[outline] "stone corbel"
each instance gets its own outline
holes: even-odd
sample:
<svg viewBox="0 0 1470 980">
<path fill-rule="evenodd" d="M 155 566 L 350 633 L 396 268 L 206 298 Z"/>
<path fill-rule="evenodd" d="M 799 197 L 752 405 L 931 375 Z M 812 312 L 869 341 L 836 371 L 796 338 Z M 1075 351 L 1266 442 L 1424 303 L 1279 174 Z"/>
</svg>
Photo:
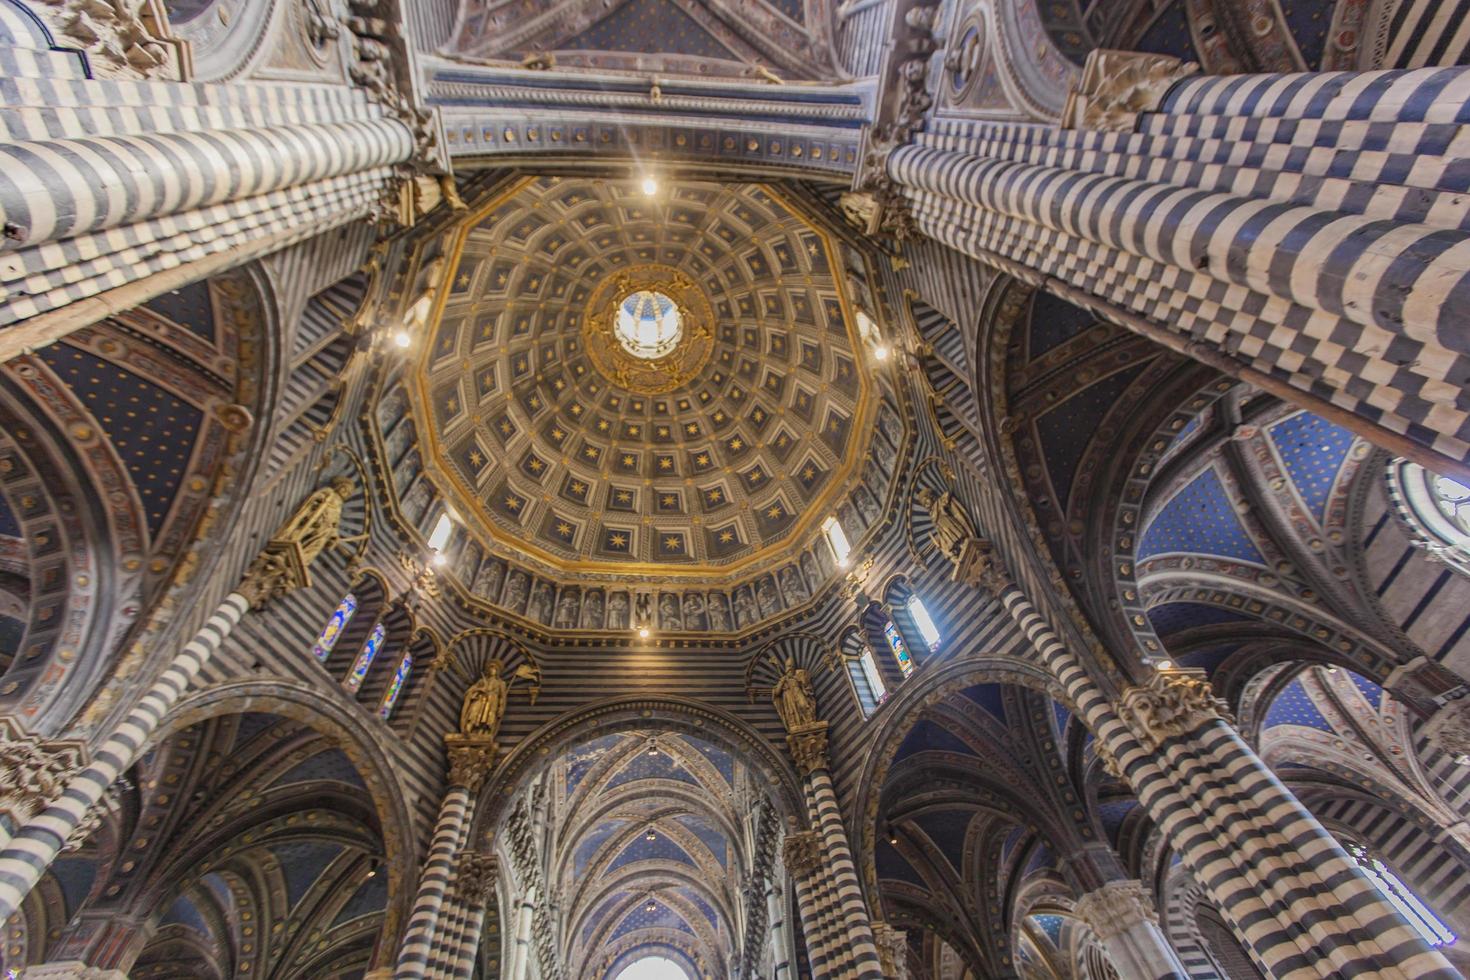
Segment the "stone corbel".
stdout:
<svg viewBox="0 0 1470 980">
<path fill-rule="evenodd" d="M 45 0 L 44 4 L 33 7 L 57 38 L 82 50 L 94 75 L 101 78 L 187 81 L 191 75 L 192 63 L 188 42 L 169 36 L 167 15 L 162 0 Z"/>
<path fill-rule="evenodd" d="M 1078 899 L 1074 910 L 1091 928 L 1098 938 L 1105 942 L 1144 924 L 1158 925 L 1158 916 L 1151 896 L 1139 880 L 1122 879 L 1108 882 Z"/>
<path fill-rule="evenodd" d="M 1432 745 L 1463 764 L 1470 763 L 1470 697 L 1446 704 L 1421 727 L 1420 732 Z"/>
<path fill-rule="evenodd" d="M 956 565 L 956 578 L 960 573 L 960 568 L 964 569 L 965 582 L 999 597 L 1014 581 L 992 541 L 984 539 L 976 539 L 966 544 L 961 555 L 962 562 Z"/>
<path fill-rule="evenodd" d="M 1133 132 L 1140 114 L 1158 109 L 1170 88 L 1178 81 L 1199 71 L 1199 65 L 1170 56 L 1095 48 L 1089 53 L 1081 75 L 1074 84 L 1065 104 L 1060 122 L 1061 128 L 1086 129 L 1114 132 Z"/>
<path fill-rule="evenodd" d="M 498 876 L 498 862 L 493 854 L 472 851 L 461 853 L 457 870 L 457 885 L 460 895 L 472 908 L 483 908 L 494 894 Z"/>
<path fill-rule="evenodd" d="M 788 873 L 795 878 L 806 879 L 814 875 L 821 866 L 821 843 L 818 834 L 814 831 L 787 833 L 783 841 L 782 850 L 782 861 Z"/>
<path fill-rule="evenodd" d="M 871 925 L 878 953 L 883 976 L 889 980 L 908 980 L 909 976 L 908 964 L 907 937 L 905 932 L 881 921 L 873 921 Z"/>
<path fill-rule="evenodd" d="M 1191 669 L 1157 670 L 1147 684 L 1132 687 L 1125 691 L 1118 705 L 1119 716 L 1129 728 L 1146 746 L 1156 749 L 1165 741 L 1185 735 L 1215 721 L 1233 722 L 1226 703 L 1215 697 L 1203 671 Z"/>
</svg>

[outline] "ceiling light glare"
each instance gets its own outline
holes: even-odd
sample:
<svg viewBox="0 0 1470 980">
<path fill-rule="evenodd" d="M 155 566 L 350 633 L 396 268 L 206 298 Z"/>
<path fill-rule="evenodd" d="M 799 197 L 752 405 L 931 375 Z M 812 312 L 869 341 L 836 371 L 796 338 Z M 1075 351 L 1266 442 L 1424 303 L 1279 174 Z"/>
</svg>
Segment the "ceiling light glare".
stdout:
<svg viewBox="0 0 1470 980">
<path fill-rule="evenodd" d="M 401 330 L 394 334 L 394 343 L 398 348 L 405 349 L 411 346 L 412 340 L 410 335 L 407 331 Z"/>
<path fill-rule="evenodd" d="M 1165 659 L 1157 662 L 1156 667 L 1159 671 L 1172 669 L 1173 665 L 1171 660 Z"/>
<path fill-rule="evenodd" d="M 441 552 L 436 551 L 432 558 L 432 564 L 438 567 L 442 567 L 447 564 L 448 558 Z"/>
<path fill-rule="evenodd" d="M 650 632 L 649 628 L 645 627 L 640 627 L 638 630 L 638 634 L 640 638 L 646 639 L 650 636 Z"/>
<path fill-rule="evenodd" d="M 658 192 L 659 188 L 658 182 L 653 176 L 647 176 L 642 179 L 641 186 L 642 193 L 646 196 L 651 197 L 655 196 Z"/>
<path fill-rule="evenodd" d="M 879 361 L 886 361 L 890 355 L 890 348 L 886 345 L 879 345 L 873 349 L 874 358 Z"/>
</svg>

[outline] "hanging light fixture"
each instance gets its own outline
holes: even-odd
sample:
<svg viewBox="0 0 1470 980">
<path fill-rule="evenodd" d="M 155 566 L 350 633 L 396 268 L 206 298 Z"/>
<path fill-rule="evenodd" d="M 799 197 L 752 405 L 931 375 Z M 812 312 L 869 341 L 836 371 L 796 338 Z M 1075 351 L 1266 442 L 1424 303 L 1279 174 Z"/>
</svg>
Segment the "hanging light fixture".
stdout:
<svg viewBox="0 0 1470 980">
<path fill-rule="evenodd" d="M 645 840 L 651 842 L 658 840 L 656 831 L 653 827 L 649 827 L 645 835 Z"/>
</svg>

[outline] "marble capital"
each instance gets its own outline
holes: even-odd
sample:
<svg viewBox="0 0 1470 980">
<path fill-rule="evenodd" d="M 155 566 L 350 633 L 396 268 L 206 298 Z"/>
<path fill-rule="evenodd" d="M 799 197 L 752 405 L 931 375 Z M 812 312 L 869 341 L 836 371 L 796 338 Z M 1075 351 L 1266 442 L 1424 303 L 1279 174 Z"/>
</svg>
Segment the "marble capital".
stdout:
<svg viewBox="0 0 1470 980">
<path fill-rule="evenodd" d="M 445 738 L 449 762 L 449 781 L 452 786 L 463 786 L 471 792 L 477 791 L 493 767 L 497 748 L 494 738 L 449 734 Z"/>
<path fill-rule="evenodd" d="M 783 841 L 783 862 L 788 872 L 795 878 L 807 878 L 816 872 L 821 865 L 821 845 L 819 835 L 813 831 L 787 833 Z"/>
<path fill-rule="evenodd" d="M 1125 879 L 1108 882 L 1077 900 L 1075 910 L 1099 938 L 1105 942 L 1140 925 L 1147 924 L 1158 925 L 1158 917 L 1151 897 L 1140 881 Z"/>
<path fill-rule="evenodd" d="M 1203 671 L 1184 669 L 1158 670 L 1146 684 L 1131 687 L 1125 691 L 1117 706 L 1119 716 L 1134 734 L 1150 748 L 1157 748 L 1166 740 L 1182 736 L 1214 721 L 1233 723 L 1226 704 L 1215 697 Z"/>
<path fill-rule="evenodd" d="M 828 735 L 828 722 L 821 721 L 793 728 L 786 738 L 798 770 L 804 775 L 808 775 L 815 771 L 828 768 L 829 764 L 827 755 Z"/>
</svg>

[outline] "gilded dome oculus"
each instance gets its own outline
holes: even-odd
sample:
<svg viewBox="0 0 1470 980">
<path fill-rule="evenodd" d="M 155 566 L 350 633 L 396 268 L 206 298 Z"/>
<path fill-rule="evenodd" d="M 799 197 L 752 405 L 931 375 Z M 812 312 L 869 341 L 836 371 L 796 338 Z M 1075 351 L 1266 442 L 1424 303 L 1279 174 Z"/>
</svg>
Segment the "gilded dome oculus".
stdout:
<svg viewBox="0 0 1470 980">
<path fill-rule="evenodd" d="M 672 351 L 682 337 L 682 315 L 676 303 L 663 293 L 646 289 L 640 289 L 626 296 L 618 305 L 615 320 L 615 335 L 626 351 L 640 358 L 656 359 Z"/>
</svg>

